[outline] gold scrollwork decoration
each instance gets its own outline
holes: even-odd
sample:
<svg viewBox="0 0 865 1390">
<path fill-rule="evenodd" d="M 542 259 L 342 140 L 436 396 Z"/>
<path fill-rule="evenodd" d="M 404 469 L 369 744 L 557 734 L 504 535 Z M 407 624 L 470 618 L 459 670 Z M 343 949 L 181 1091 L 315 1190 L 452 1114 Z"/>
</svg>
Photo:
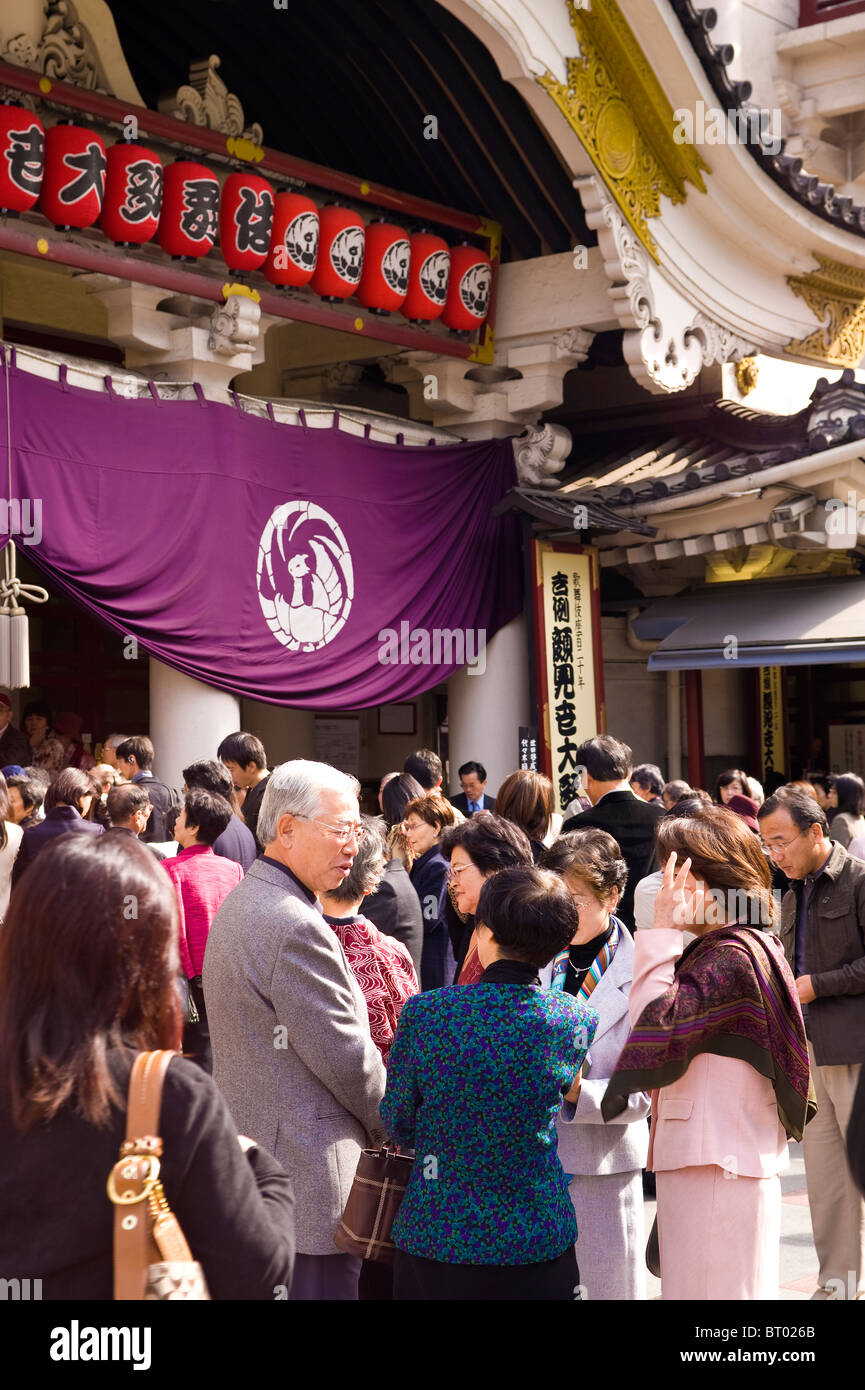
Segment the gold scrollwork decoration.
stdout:
<svg viewBox="0 0 865 1390">
<path fill-rule="evenodd" d="M 701 192 L 707 191 L 701 173 L 710 169 L 691 143 L 677 143 L 674 134 L 676 123 L 673 108 L 615 0 L 592 0 L 591 11 L 568 0 L 569 17 L 579 42 L 581 58 L 568 58 L 566 83 L 558 82 L 549 71 L 536 79 L 551 96 L 581 140 L 628 221 L 656 262 L 659 256 L 648 226 L 649 218 L 660 216 L 660 198 L 664 194 L 676 203 L 686 201 L 686 180 Z"/>
<path fill-rule="evenodd" d="M 823 361 L 834 365 L 854 368 L 858 367 L 865 353 L 865 270 L 832 260 L 814 252 L 819 268 L 804 275 L 787 277 L 787 282 L 795 294 L 803 299 L 816 317 L 822 321 L 822 326 L 804 338 L 791 340 L 784 349 L 790 354 Z"/>
</svg>

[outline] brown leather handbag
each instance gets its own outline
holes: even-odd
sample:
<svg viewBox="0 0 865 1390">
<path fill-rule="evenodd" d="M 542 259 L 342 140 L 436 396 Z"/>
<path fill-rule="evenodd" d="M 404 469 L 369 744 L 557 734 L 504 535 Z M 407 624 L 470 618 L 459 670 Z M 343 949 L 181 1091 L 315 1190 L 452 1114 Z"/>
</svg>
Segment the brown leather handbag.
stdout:
<svg viewBox="0 0 865 1390">
<path fill-rule="evenodd" d="M 168 1205 L 159 1176 L 163 1143 L 159 1133 L 162 1092 L 165 1073 L 174 1051 L 152 1051 L 138 1054 L 130 1075 L 126 1137 L 107 1183 L 108 1196 L 115 1206 L 114 1243 L 114 1298 L 121 1301 L 206 1300 L 210 1299 L 201 1265 L 195 1261 L 178 1222 Z"/>
<path fill-rule="evenodd" d="M 379 1150 L 363 1149 L 342 1219 L 334 1237 L 334 1244 L 345 1253 L 384 1263 L 393 1263 L 396 1248 L 391 1239 L 392 1226 L 410 1178 L 415 1158 L 390 1150 L 386 1144 Z"/>
</svg>

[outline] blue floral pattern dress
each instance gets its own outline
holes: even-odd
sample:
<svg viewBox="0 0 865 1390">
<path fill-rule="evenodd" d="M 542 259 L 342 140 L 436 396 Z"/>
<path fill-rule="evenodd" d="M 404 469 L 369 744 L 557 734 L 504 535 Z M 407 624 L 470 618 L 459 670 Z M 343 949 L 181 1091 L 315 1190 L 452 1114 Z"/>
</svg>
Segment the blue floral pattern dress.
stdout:
<svg viewBox="0 0 865 1390">
<path fill-rule="evenodd" d="M 400 1251 L 449 1264 L 522 1265 L 557 1259 L 577 1238 L 576 1222 L 565 1176 L 556 1152 L 556 1120 L 564 1093 L 570 1089 L 597 1027 L 597 1013 L 568 994 L 544 992 L 531 985 L 481 982 L 471 987 L 448 986 L 409 999 L 403 1007 L 389 1061 L 387 1089 L 381 1105 L 381 1116 L 394 1141 L 415 1148 L 417 1159 L 393 1229 L 393 1241 Z"/>
</svg>

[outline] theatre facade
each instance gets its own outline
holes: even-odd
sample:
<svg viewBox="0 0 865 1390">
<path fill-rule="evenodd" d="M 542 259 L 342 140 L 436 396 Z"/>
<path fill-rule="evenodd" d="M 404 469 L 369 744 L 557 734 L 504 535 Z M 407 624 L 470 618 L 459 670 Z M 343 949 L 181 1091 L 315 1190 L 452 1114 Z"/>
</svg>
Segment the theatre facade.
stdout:
<svg viewBox="0 0 865 1390">
<path fill-rule="evenodd" d="M 272 757 L 323 756 L 373 784 L 418 745 L 440 748 L 451 764 L 481 758 L 494 786 L 520 761 L 550 771 L 562 805 L 575 789 L 577 743 L 602 728 L 628 739 L 641 759 L 703 785 L 730 762 L 768 773 L 865 766 L 865 606 L 861 586 L 865 501 L 865 143 L 865 5 L 764 4 L 759 14 L 724 0 L 708 12 L 684 0 L 443 0 L 207 5 L 6 2 L 0 21 L 0 245 L 6 517 L 19 580 L 47 589 L 46 604 L 3 590 L 30 620 L 30 694 L 81 714 L 93 735 L 150 730 L 167 779 L 238 726 L 258 732 Z"/>
</svg>

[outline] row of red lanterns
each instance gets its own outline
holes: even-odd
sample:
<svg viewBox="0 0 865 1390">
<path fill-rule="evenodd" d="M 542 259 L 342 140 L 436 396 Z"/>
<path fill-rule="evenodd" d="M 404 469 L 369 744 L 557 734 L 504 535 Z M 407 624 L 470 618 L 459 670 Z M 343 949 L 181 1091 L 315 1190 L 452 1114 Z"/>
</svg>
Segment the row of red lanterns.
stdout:
<svg viewBox="0 0 865 1390">
<path fill-rule="evenodd" d="M 172 257 L 198 260 L 213 248 L 218 233 L 221 253 L 229 269 L 241 273 L 260 269 L 273 285 L 296 288 L 308 285 L 325 300 L 336 301 L 355 296 L 362 306 L 379 315 L 398 310 L 412 322 L 430 322 L 439 318 L 453 331 L 468 332 L 482 325 L 489 311 L 492 269 L 487 254 L 465 243 L 452 248 L 440 237 L 424 229 L 412 234 L 382 218 L 365 226 L 358 212 L 331 203 L 319 209 L 305 194 L 274 191 L 267 179 L 247 171 L 229 174 L 222 187 L 210 168 L 182 159 L 164 167 L 155 152 L 134 141 L 107 147 L 96 133 L 67 121 L 45 130 L 37 117 L 22 107 L 0 104 L 0 211 L 27 212 L 35 206 L 55 227 L 81 229 L 96 225 L 118 245 L 141 245 L 153 239 Z"/>
</svg>

